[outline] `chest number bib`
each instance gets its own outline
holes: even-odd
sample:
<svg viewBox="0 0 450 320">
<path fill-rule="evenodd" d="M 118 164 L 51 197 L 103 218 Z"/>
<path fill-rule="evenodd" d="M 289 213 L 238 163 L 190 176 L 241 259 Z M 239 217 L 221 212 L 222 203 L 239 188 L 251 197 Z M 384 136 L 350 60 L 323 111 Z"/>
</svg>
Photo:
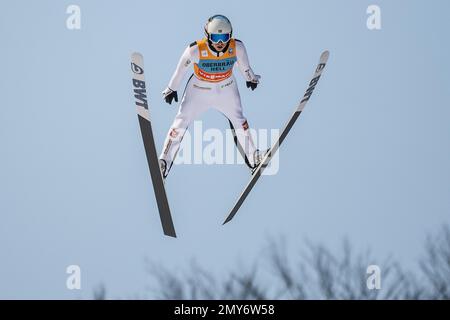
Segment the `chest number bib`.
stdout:
<svg viewBox="0 0 450 320">
<path fill-rule="evenodd" d="M 216 56 L 211 53 L 207 46 L 207 41 L 208 40 L 204 39 L 197 42 L 199 49 L 199 62 L 194 65 L 194 72 L 197 78 L 204 81 L 213 82 L 218 82 L 224 80 L 228 78 L 232 75 L 233 66 L 237 59 L 235 49 L 235 40 L 231 38 L 229 46 L 226 52 L 219 57 Z"/>
</svg>

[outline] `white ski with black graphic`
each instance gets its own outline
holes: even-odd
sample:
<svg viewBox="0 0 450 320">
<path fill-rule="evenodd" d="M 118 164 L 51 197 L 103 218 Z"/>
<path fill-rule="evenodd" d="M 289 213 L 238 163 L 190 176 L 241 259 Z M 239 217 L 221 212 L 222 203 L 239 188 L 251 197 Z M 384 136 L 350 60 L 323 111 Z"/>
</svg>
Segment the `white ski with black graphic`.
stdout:
<svg viewBox="0 0 450 320">
<path fill-rule="evenodd" d="M 160 168 L 158 156 L 155 146 L 151 123 L 145 82 L 143 56 L 139 53 L 133 53 L 131 57 L 131 63 L 133 92 L 142 136 L 147 160 L 149 167 L 155 195 L 164 234 L 172 237 L 176 237 L 175 231 L 167 198 L 162 175 Z"/>
<path fill-rule="evenodd" d="M 279 137 L 269 150 L 259 165 L 253 173 L 251 179 L 243 191 L 229 214 L 223 224 L 225 224 L 232 220 L 235 215 L 250 192 L 262 174 L 264 170 L 268 165 L 271 159 L 278 149 L 281 144 L 284 140 L 303 110 L 306 104 L 309 100 L 317 84 L 326 65 L 330 53 L 326 51 L 321 54 L 319 63 L 304 95 L 301 101 L 294 111 L 293 115 L 290 118 Z"/>
</svg>

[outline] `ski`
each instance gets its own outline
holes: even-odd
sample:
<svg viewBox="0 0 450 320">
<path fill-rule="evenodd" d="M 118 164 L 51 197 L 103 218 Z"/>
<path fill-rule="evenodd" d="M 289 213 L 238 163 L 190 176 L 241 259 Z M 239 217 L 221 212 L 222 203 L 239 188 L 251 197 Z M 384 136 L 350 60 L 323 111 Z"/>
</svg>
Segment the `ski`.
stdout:
<svg viewBox="0 0 450 320">
<path fill-rule="evenodd" d="M 176 235 L 172 219 L 162 175 L 160 168 L 159 161 L 155 145 L 151 123 L 149 108 L 147 97 L 144 70 L 143 56 L 139 53 L 133 53 L 131 57 L 132 82 L 133 86 L 133 92 L 139 123 L 144 144 L 144 147 L 153 185 L 155 195 L 164 234 L 167 236 L 176 237 Z"/>
<path fill-rule="evenodd" d="M 329 52 L 327 51 L 322 53 L 314 74 L 302 99 L 299 104 L 295 109 L 291 117 L 290 117 L 281 134 L 269 150 L 257 168 L 255 169 L 249 182 L 240 195 L 234 206 L 229 214 L 223 224 L 230 222 L 234 217 L 256 183 L 259 179 L 273 156 L 277 151 L 279 147 L 284 140 L 303 110 L 306 104 L 309 100 L 319 80 L 328 60 Z"/>
</svg>

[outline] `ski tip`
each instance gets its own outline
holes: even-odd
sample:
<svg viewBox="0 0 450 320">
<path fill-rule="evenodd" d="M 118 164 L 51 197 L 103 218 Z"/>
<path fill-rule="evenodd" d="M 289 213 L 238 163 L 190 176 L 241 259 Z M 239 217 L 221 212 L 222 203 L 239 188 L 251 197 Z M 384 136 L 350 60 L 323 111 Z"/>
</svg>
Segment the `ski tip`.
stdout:
<svg viewBox="0 0 450 320">
<path fill-rule="evenodd" d="M 328 60 L 330 53 L 327 49 L 326 51 L 324 51 L 321 55 L 320 59 L 321 61 L 325 61 Z"/>
<path fill-rule="evenodd" d="M 133 52 L 131 55 L 132 58 L 138 58 L 143 59 L 143 55 L 141 53 L 137 52 Z"/>
</svg>

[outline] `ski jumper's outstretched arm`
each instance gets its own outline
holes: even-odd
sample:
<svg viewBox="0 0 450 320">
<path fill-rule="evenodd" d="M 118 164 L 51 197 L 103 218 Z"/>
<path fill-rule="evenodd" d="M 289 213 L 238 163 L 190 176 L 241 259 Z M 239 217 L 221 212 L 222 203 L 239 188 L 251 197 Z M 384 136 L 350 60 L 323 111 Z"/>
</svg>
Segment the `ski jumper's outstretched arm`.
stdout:
<svg viewBox="0 0 450 320">
<path fill-rule="evenodd" d="M 172 76 L 169 82 L 168 87 L 175 91 L 177 91 L 187 71 L 194 63 L 198 63 L 198 47 L 195 42 L 187 47 L 180 58 L 177 66 L 175 71 Z"/>
<path fill-rule="evenodd" d="M 253 90 L 256 88 L 259 83 L 260 76 L 255 74 L 250 66 L 250 65 L 246 49 L 242 41 L 236 39 L 236 48 L 237 64 L 243 76 L 247 83 L 247 87 Z"/>
<path fill-rule="evenodd" d="M 175 71 L 172 76 L 167 87 L 163 92 L 163 97 L 167 103 L 171 104 L 171 103 L 174 98 L 177 103 L 178 99 L 177 91 L 187 71 L 192 64 L 198 62 L 198 47 L 195 41 L 189 46 L 185 50 L 180 58 L 177 66 Z"/>
</svg>

